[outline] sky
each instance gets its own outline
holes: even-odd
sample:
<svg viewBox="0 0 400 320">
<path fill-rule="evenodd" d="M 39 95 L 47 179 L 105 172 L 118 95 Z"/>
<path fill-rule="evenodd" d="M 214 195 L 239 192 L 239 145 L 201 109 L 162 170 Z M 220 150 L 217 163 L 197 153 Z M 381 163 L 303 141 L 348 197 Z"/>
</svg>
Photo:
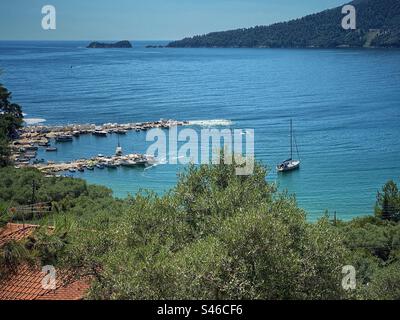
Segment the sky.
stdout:
<svg viewBox="0 0 400 320">
<path fill-rule="evenodd" d="M 159 40 L 173 40 L 214 31 L 218 31 L 269 24 L 288 20 L 338 6 L 349 1 L 343 0 L 110 0 L 0 0 L 0 40 Z M 42 30 L 42 7 L 46 5 L 53 5 L 56 10 L 56 30 Z"/>
</svg>

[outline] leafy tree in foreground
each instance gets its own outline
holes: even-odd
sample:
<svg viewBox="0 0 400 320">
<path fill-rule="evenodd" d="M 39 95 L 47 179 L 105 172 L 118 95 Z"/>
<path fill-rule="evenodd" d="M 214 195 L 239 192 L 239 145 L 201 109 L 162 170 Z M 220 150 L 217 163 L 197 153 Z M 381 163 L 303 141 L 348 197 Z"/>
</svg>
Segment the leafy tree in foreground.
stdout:
<svg viewBox="0 0 400 320">
<path fill-rule="evenodd" d="M 375 214 L 379 217 L 384 220 L 396 221 L 396 222 L 400 221 L 400 193 L 396 184 L 394 181 L 390 180 L 383 186 L 382 191 L 378 191 L 377 195 L 377 199 L 375 209 Z"/>
<path fill-rule="evenodd" d="M 9 143 L 10 139 L 17 135 L 17 130 L 21 127 L 23 119 L 22 111 L 20 106 L 16 104 L 11 102 L 11 93 L 0 83 L 0 167 L 6 166 L 10 164 L 9 158 L 10 154 Z"/>
<path fill-rule="evenodd" d="M 11 276 L 16 271 L 19 264 L 24 263 L 31 265 L 33 265 L 34 261 L 33 257 L 30 253 L 26 248 L 22 242 L 11 241 L 3 245 L 0 249 L 0 280 L 5 277 Z"/>
<path fill-rule="evenodd" d="M 384 268 L 380 268 L 376 273 L 374 278 L 369 285 L 366 295 L 367 299 L 380 300 L 400 300 L 400 263 L 399 261 Z"/>
<path fill-rule="evenodd" d="M 276 191 L 276 187 L 265 180 L 266 169 L 258 164 L 252 176 L 236 176 L 234 165 L 222 165 L 190 167 L 181 175 L 177 185 L 172 191 L 162 196 L 151 193 L 142 193 L 124 200 L 113 199 L 110 190 L 103 187 L 87 185 L 81 180 L 66 178 L 46 178 L 35 169 L 16 169 L 9 167 L 0 169 L 0 226 L 10 220 L 6 209 L 12 206 L 29 202 L 31 191 L 29 187 L 33 178 L 38 183 L 37 198 L 41 201 L 53 201 L 54 212 L 33 222 L 43 225 L 33 235 L 19 244 L 12 244 L 0 253 L 0 273 L 9 270 L 15 263 L 32 261 L 75 269 L 78 275 L 90 275 L 95 279 L 88 298 L 103 299 L 190 299 L 254 299 L 396 299 L 398 295 L 398 267 L 400 259 L 400 224 L 373 216 L 356 218 L 348 222 L 339 221 L 334 226 L 325 218 L 315 223 L 307 223 L 305 213 L 297 207 L 294 197 Z M 341 288 L 342 266 L 352 264 L 357 271 L 357 289 L 350 294 Z M 47 225 L 55 225 L 54 231 L 48 229 Z"/>
<path fill-rule="evenodd" d="M 345 238 L 345 245 L 351 252 L 350 264 L 355 267 L 357 274 L 357 289 L 354 294 L 353 298 L 368 299 L 398 299 L 398 278 L 400 258 L 400 224 L 373 217 L 360 217 L 345 223 L 340 223 L 338 227 Z"/>
<path fill-rule="evenodd" d="M 341 286 L 342 266 L 346 264 L 348 257 L 340 232 L 324 219 L 315 224 L 308 223 L 304 212 L 297 207 L 295 198 L 276 193 L 275 187 L 265 181 L 266 170 L 258 164 L 252 176 L 236 176 L 234 165 L 220 165 L 191 167 L 180 178 L 176 188 L 162 197 L 152 194 L 140 194 L 130 200 L 131 206 L 115 221 L 109 221 L 103 217 L 90 227 L 93 232 L 77 232 L 72 237 L 72 244 L 63 263 L 74 266 L 84 274 L 92 274 L 96 279 L 91 289 L 89 297 L 99 299 L 338 299 L 346 295 Z"/>
<path fill-rule="evenodd" d="M 0 167 L 4 167 L 10 164 L 10 162 L 9 158 L 11 154 L 9 146 L 9 142 L 5 137 L 5 135 L 2 136 L 0 132 Z"/>
<path fill-rule="evenodd" d="M 1 134 L 3 134 L 8 138 L 15 136 L 15 131 L 21 127 L 23 119 L 22 111 L 21 107 L 17 104 L 11 102 L 12 94 L 4 86 L 0 84 L 0 126 Z"/>
</svg>

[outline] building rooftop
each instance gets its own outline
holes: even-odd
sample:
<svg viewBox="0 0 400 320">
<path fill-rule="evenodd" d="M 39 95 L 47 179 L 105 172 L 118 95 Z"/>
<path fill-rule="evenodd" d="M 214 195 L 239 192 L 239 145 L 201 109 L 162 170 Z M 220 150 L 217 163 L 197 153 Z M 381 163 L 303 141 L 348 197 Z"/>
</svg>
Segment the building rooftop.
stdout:
<svg viewBox="0 0 400 320">
<path fill-rule="evenodd" d="M 0 247 L 1 247 L 5 244 L 11 241 L 19 241 L 27 237 L 32 234 L 35 229 L 39 227 L 36 225 L 22 224 L 8 223 L 6 226 L 1 229 L 0 230 Z"/>
<path fill-rule="evenodd" d="M 30 266 L 26 264 L 20 264 L 9 274 L 0 280 L 0 300 L 82 300 L 90 286 L 90 279 L 76 279 L 71 271 L 56 269 L 56 281 L 54 289 L 47 289 L 41 284 L 46 275 L 39 266 Z M 35 229 L 39 227 L 35 225 L 19 224 L 8 223 L 4 228 L 0 229 L 0 247 L 4 246 L 7 242 L 14 241 L 20 241 L 32 234 Z"/>
<path fill-rule="evenodd" d="M 0 281 L 0 300 L 82 300 L 90 285 L 90 281 L 76 280 L 66 271 L 56 271 L 56 280 L 55 289 L 45 289 L 42 284 L 45 275 L 40 268 L 26 265 L 21 265 L 15 270 L 16 271 Z"/>
</svg>

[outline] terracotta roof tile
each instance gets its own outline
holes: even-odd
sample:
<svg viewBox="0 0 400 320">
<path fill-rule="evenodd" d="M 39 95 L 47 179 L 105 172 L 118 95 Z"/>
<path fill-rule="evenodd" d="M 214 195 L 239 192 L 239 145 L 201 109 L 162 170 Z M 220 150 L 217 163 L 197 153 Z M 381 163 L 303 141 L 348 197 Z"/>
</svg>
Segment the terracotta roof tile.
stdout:
<svg viewBox="0 0 400 320">
<path fill-rule="evenodd" d="M 27 237 L 32 234 L 33 231 L 38 227 L 37 225 L 21 224 L 8 223 L 4 228 L 0 229 L 0 247 L 7 243 L 7 242 L 14 241 L 19 241 Z"/>
<path fill-rule="evenodd" d="M 20 265 L 15 273 L 0 281 L 0 300 L 77 300 L 82 299 L 90 286 L 90 282 L 88 279 L 84 280 L 75 280 L 71 277 L 71 273 L 63 270 L 57 272 L 56 277 L 57 275 L 56 290 L 44 289 L 42 286 L 42 280 L 44 275 L 39 268 L 32 268 L 25 265 Z M 29 276 L 29 281 L 26 281 L 26 276 Z"/>
<path fill-rule="evenodd" d="M 0 280 L 0 300 L 79 300 L 83 298 L 90 286 L 90 279 L 84 279 L 76 280 L 71 272 L 64 270 L 56 270 L 56 289 L 52 290 L 42 288 L 42 281 L 45 275 L 40 268 L 22 264 L 17 267 L 13 273 Z M 0 231 L 0 247 L 10 241 L 18 241 L 30 235 L 39 226 L 31 225 L 14 224 L 10 223 Z"/>
</svg>

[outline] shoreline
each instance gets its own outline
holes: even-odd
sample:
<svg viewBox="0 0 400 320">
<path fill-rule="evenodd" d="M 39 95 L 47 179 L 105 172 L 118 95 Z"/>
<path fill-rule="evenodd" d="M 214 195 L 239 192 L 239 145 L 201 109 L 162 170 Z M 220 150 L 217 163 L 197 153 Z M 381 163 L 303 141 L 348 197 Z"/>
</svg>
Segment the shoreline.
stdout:
<svg viewBox="0 0 400 320">
<path fill-rule="evenodd" d="M 113 133 L 117 130 L 138 130 L 138 131 L 151 129 L 156 128 L 168 128 L 174 126 L 180 126 L 189 124 L 189 121 L 181 121 L 169 119 L 169 120 L 161 119 L 157 121 L 140 122 L 134 123 L 105 123 L 101 125 L 91 124 L 87 123 L 83 124 L 49 125 L 41 124 L 30 124 L 25 126 L 18 131 L 22 134 L 33 133 L 49 134 L 54 133 L 72 133 L 75 131 L 80 131 L 81 134 L 89 134 L 99 130 L 106 131 L 109 133 Z"/>
<path fill-rule="evenodd" d="M 62 162 L 56 163 L 52 161 L 45 163 L 45 159 L 37 159 L 37 152 L 40 148 L 44 148 L 46 152 L 57 151 L 56 143 L 65 143 L 70 142 L 82 135 L 93 135 L 101 137 L 106 137 L 111 134 L 124 135 L 129 131 L 135 130 L 136 132 L 145 131 L 156 128 L 167 129 L 176 126 L 189 125 L 188 121 L 166 120 L 162 119 L 157 121 L 119 124 L 117 123 L 106 123 L 102 125 L 88 124 L 53 125 L 29 125 L 22 128 L 18 131 L 19 136 L 10 143 L 11 152 L 10 159 L 13 161 L 16 168 L 25 167 L 33 167 L 48 174 L 54 174 L 61 171 L 91 169 L 95 166 L 114 168 L 120 166 L 134 167 L 135 166 L 146 165 L 155 161 L 150 156 L 139 154 L 130 154 L 123 156 L 122 151 L 117 149 L 115 155 L 106 157 L 100 154 L 89 159 L 80 159 L 69 162 Z"/>
</svg>

